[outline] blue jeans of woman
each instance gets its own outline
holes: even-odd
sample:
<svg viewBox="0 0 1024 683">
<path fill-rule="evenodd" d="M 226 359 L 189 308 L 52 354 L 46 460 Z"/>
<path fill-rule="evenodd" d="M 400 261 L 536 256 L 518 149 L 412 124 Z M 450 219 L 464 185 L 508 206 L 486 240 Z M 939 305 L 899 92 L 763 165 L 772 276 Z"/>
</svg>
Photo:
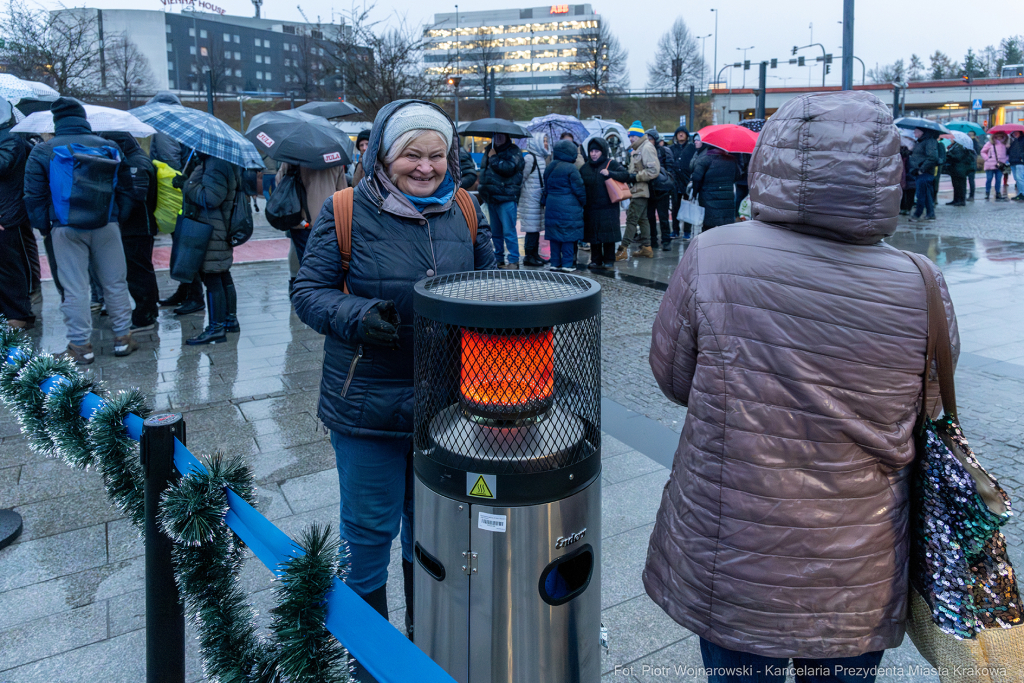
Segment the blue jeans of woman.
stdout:
<svg viewBox="0 0 1024 683">
<path fill-rule="evenodd" d="M 518 236 L 516 228 L 517 218 L 517 204 L 513 202 L 493 203 L 488 202 L 488 208 L 491 228 L 496 257 L 499 263 L 504 260 L 504 251 L 508 251 L 508 264 L 518 264 L 520 257 Z"/>
<path fill-rule="evenodd" d="M 919 219 L 924 211 L 929 218 L 934 217 L 935 213 L 933 189 L 934 183 L 934 175 L 918 175 L 916 181 L 916 207 L 913 215 Z"/>
<path fill-rule="evenodd" d="M 551 268 L 567 267 L 571 268 L 575 268 L 575 241 L 563 241 L 549 240 L 549 246 L 551 255 L 550 264 Z"/>
<path fill-rule="evenodd" d="M 335 451 L 341 497 L 341 537 L 349 543 L 351 567 L 347 585 L 363 598 L 387 583 L 392 541 L 401 533 L 403 560 L 413 561 L 413 463 L 411 438 L 382 438 L 344 435 L 331 431 L 331 443 Z"/>
<path fill-rule="evenodd" d="M 708 683 L 785 683 L 790 669 L 796 683 L 874 683 L 884 651 L 869 652 L 859 656 L 844 658 L 812 659 L 793 658 L 791 665 L 789 658 L 773 658 L 730 650 L 700 638 L 700 646 L 704 667 L 709 670 Z"/>
<path fill-rule="evenodd" d="M 995 191 L 997 197 L 1001 195 L 1002 171 L 998 169 L 986 169 L 986 182 L 985 191 L 986 197 L 988 199 L 994 179 Z"/>
</svg>

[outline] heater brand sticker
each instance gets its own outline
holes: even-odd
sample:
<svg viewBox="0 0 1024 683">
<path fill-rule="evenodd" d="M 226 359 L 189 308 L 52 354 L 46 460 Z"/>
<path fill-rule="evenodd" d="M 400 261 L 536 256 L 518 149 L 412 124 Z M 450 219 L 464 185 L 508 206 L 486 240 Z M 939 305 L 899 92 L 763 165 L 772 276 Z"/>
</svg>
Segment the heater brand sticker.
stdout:
<svg viewBox="0 0 1024 683">
<path fill-rule="evenodd" d="M 480 498 L 493 499 L 496 497 L 496 486 L 495 475 L 477 474 L 467 472 L 467 495 Z"/>
<path fill-rule="evenodd" d="M 498 515 L 480 512 L 478 522 L 478 528 L 486 531 L 506 533 L 506 515 Z"/>
</svg>

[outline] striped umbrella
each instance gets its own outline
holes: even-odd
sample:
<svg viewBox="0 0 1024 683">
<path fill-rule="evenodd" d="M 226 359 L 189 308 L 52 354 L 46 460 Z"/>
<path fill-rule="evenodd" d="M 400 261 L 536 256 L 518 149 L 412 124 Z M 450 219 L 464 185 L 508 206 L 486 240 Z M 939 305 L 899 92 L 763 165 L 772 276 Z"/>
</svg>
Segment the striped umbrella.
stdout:
<svg viewBox="0 0 1024 683">
<path fill-rule="evenodd" d="M 0 73 L 0 96 L 10 102 L 15 103 L 27 98 L 35 98 L 36 94 L 32 87 L 26 82 L 10 74 L 6 74 Z"/>
<path fill-rule="evenodd" d="M 174 104 L 153 103 L 129 110 L 132 115 L 178 142 L 197 151 L 245 168 L 264 168 L 264 164 L 255 146 L 240 133 L 210 114 L 199 110 Z"/>
</svg>

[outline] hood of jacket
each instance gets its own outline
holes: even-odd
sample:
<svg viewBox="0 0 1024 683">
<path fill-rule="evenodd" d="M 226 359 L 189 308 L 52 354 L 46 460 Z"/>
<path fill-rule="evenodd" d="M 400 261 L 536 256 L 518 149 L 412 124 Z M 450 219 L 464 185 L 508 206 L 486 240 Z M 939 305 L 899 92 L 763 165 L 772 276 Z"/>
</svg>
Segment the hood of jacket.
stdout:
<svg viewBox="0 0 1024 683">
<path fill-rule="evenodd" d="M 587 139 L 584 144 L 585 154 L 585 159 L 590 165 L 595 166 L 602 164 L 610 159 L 610 147 L 606 139 L 602 136 L 598 135 L 594 135 Z M 602 157 L 596 162 L 590 159 L 589 155 L 592 145 L 595 145 L 601 149 L 602 153 Z"/>
<path fill-rule="evenodd" d="M 393 184 L 389 180 L 382 163 L 379 159 L 382 137 L 388 121 L 396 111 L 411 104 L 420 104 L 430 106 L 443 113 L 443 109 L 432 103 L 410 99 L 393 101 L 378 111 L 371 129 L 367 148 L 362 158 L 366 169 L 365 160 L 373 160 L 373 173 L 367 172 L 359 184 L 375 204 L 383 210 L 405 217 L 420 217 L 421 215 Z M 452 121 L 452 140 L 447 157 L 448 173 L 452 178 L 456 187 L 460 187 L 461 179 L 459 135 Z M 438 211 L 448 210 L 453 198 L 444 205 L 438 207 Z"/>
<path fill-rule="evenodd" d="M 171 104 L 182 105 L 181 101 L 179 97 L 170 91 L 160 91 L 148 100 L 146 104 L 153 104 L 157 103 L 162 104 Z"/>
<path fill-rule="evenodd" d="M 681 132 L 685 133 L 687 136 L 687 142 L 690 142 L 691 135 L 689 131 L 686 126 L 680 125 L 674 132 L 673 137 L 673 141 L 675 141 L 677 135 Z"/>
<path fill-rule="evenodd" d="M 578 156 L 578 149 L 574 142 L 567 140 L 560 140 L 555 146 L 553 152 L 553 159 L 570 163 L 574 163 Z"/>
<path fill-rule="evenodd" d="M 792 99 L 781 107 L 763 127 L 749 166 L 749 189 L 753 219 L 778 224 L 794 231 L 852 244 L 873 244 L 896 231 L 901 193 L 900 183 L 902 171 L 899 135 L 887 107 L 875 96 L 867 92 L 846 91 L 811 94 Z"/>
<path fill-rule="evenodd" d="M 135 138 L 130 133 L 124 132 L 112 131 L 102 133 L 101 137 L 116 143 L 121 150 L 125 158 L 139 154 L 143 154 L 143 151 Z"/>
<path fill-rule="evenodd" d="M 547 150 L 545 150 L 543 142 L 543 134 L 533 135 L 526 139 L 526 150 L 533 153 L 541 158 L 545 158 L 548 154 Z"/>
</svg>

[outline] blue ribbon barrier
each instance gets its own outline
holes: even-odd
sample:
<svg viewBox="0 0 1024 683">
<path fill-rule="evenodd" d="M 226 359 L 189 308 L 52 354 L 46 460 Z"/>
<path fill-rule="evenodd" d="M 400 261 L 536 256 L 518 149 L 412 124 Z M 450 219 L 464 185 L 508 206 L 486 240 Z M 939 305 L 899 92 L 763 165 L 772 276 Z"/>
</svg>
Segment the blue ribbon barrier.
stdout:
<svg viewBox="0 0 1024 683">
<path fill-rule="evenodd" d="M 331 590 L 326 596 L 327 608 L 326 629 L 343 644 L 362 667 L 381 683 L 406 683 L 412 679 L 420 683 L 455 683 L 454 679 L 339 579 L 335 578 Z M 281 565 L 304 552 L 291 538 L 230 489 L 225 488 L 229 509 L 223 520 L 268 569 L 278 575 L 282 574 Z M 205 466 L 179 441 L 175 439 L 173 457 L 175 466 L 182 476 L 205 472 Z M 99 396 L 89 393 L 83 397 L 79 414 L 87 420 L 91 419 L 105 403 Z M 144 423 L 141 417 L 129 413 L 124 422 L 129 437 L 138 442 L 141 438 Z M 54 376 L 41 384 L 41 391 L 48 393 L 68 380 Z M 23 352 L 14 349 L 7 357 L 8 362 L 18 358 Z"/>
</svg>

